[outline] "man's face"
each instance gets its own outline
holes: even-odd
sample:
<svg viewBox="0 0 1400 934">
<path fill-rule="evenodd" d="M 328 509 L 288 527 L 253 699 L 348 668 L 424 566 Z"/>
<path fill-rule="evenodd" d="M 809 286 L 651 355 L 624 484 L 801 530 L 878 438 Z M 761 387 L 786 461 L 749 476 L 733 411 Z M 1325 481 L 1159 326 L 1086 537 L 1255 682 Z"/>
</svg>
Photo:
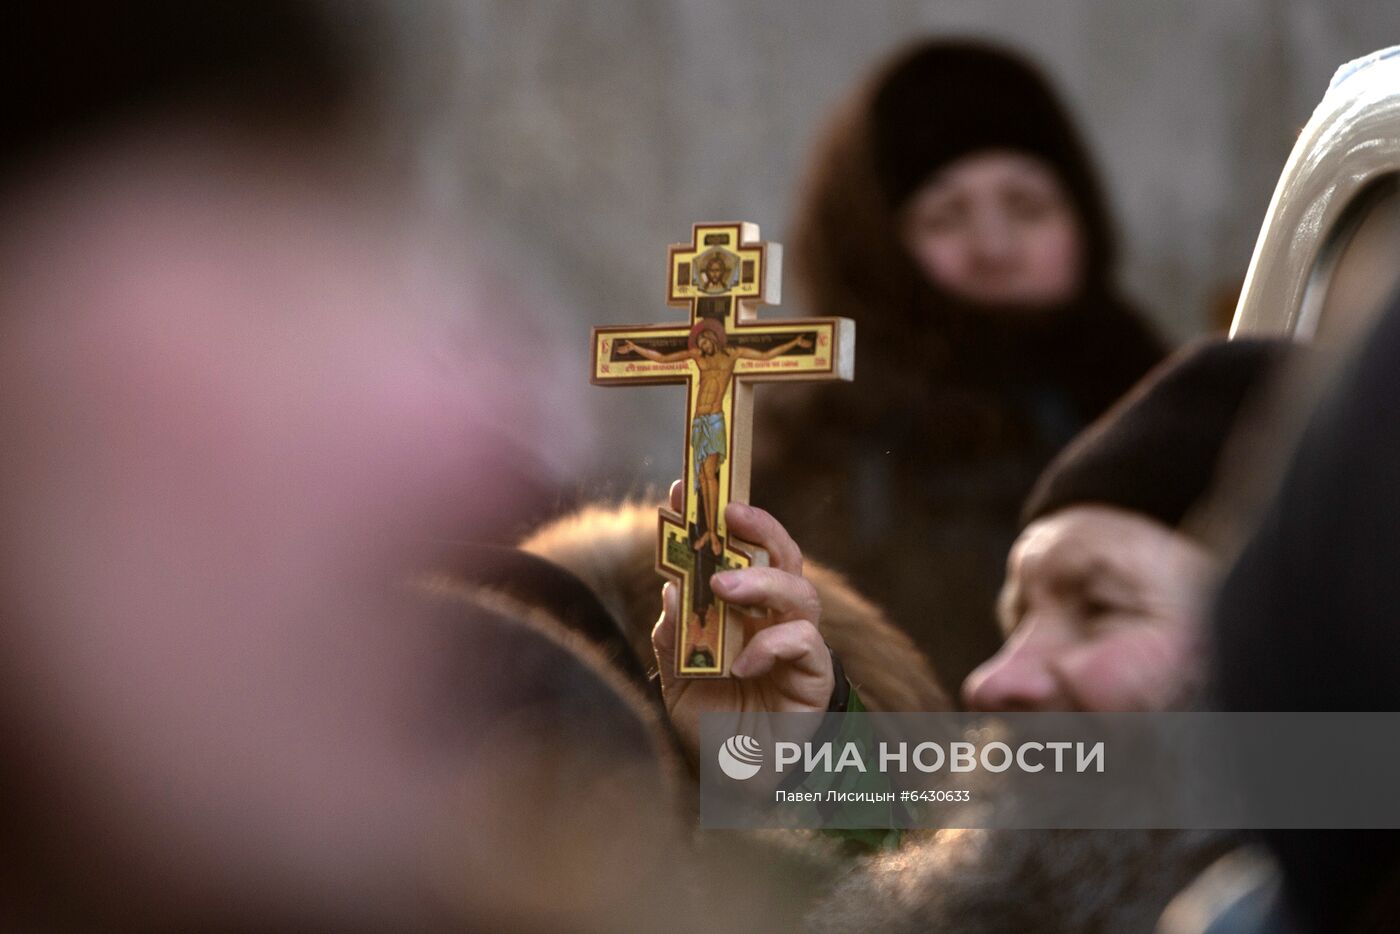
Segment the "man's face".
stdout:
<svg viewBox="0 0 1400 934">
<path fill-rule="evenodd" d="M 1180 702 L 1198 680 L 1200 664 L 1201 601 L 1214 566 L 1210 555 L 1194 542 L 1145 516 L 1106 506 L 1071 506 L 1028 526 L 1012 549 L 1000 602 L 1001 623 L 1008 638 L 999 652 L 974 671 L 963 684 L 963 697 L 970 709 L 985 711 L 1145 711 L 1169 709 Z"/>
<path fill-rule="evenodd" d="M 703 355 L 708 356 L 714 355 L 717 350 L 717 345 L 715 339 L 707 332 L 701 334 L 697 339 L 697 345 Z"/>
<path fill-rule="evenodd" d="M 706 277 L 711 284 L 722 284 L 724 277 L 725 268 L 722 262 L 716 258 L 712 258 L 705 268 Z"/>
</svg>

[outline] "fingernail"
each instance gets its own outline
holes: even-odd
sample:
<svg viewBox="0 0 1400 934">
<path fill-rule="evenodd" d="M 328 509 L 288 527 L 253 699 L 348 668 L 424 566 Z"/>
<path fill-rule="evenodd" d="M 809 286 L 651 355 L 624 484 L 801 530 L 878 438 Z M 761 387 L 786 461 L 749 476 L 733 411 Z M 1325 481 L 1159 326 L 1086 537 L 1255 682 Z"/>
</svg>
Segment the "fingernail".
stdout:
<svg viewBox="0 0 1400 934">
<path fill-rule="evenodd" d="M 730 673 L 735 676 L 740 677 L 744 677 L 747 671 L 747 666 L 741 657 L 731 664 Z"/>
<path fill-rule="evenodd" d="M 731 502 L 728 508 L 736 512 L 737 515 L 742 516 L 747 516 L 751 513 L 752 509 L 748 504 L 737 502 Z"/>
<path fill-rule="evenodd" d="M 713 574 L 711 580 L 711 585 L 726 589 L 733 587 L 737 582 L 737 573 L 730 571 L 724 571 Z"/>
</svg>

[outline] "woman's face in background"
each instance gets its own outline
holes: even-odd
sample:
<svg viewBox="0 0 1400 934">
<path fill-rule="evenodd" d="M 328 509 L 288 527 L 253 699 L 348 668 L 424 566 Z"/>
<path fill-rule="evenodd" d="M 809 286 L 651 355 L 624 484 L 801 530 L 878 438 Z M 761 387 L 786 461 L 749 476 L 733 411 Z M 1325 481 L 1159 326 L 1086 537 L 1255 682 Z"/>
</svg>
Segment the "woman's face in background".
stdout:
<svg viewBox="0 0 1400 934">
<path fill-rule="evenodd" d="M 1081 227 L 1068 195 L 1055 172 L 1039 158 L 1010 151 L 986 151 L 962 157 L 934 175 L 910 197 L 902 219 L 902 241 L 921 272 L 939 289 L 969 303 L 1037 309 L 1070 300 L 1079 288 L 1083 255 Z"/>
</svg>

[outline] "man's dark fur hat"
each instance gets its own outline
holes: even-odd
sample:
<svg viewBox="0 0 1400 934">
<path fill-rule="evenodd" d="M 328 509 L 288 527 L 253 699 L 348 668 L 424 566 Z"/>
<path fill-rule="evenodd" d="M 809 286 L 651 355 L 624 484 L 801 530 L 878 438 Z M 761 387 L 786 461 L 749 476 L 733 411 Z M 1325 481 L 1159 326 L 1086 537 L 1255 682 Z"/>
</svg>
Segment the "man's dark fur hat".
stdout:
<svg viewBox="0 0 1400 934">
<path fill-rule="evenodd" d="M 1022 509 L 1025 525 L 1069 505 L 1099 503 L 1139 513 L 1176 528 L 1210 488 L 1240 412 L 1259 386 L 1275 373 L 1293 345 L 1289 340 L 1265 338 L 1207 339 L 1188 345 L 1150 372 L 1129 394 L 1080 434 L 1043 472 Z"/>
</svg>

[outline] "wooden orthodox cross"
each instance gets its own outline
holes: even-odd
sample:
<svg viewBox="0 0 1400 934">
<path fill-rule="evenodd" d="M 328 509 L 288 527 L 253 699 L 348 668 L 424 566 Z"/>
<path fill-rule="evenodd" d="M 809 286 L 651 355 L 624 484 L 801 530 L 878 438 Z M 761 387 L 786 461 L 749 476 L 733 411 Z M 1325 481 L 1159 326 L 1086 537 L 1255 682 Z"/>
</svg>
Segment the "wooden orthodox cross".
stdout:
<svg viewBox="0 0 1400 934">
<path fill-rule="evenodd" d="M 854 322 L 843 317 L 758 321 L 757 306 L 780 302 L 781 245 L 761 243 L 756 224 L 732 222 L 695 224 L 691 243 L 669 247 L 667 304 L 690 308 L 688 324 L 626 327 L 598 327 L 593 330 L 592 383 L 603 386 L 682 383 L 688 386 L 682 512 L 660 509 L 657 570 L 680 585 L 681 618 L 678 622 L 676 672 L 681 677 L 725 676 L 742 643 L 742 621 L 714 596 L 708 581 L 717 570 L 767 564 L 767 556 L 758 548 L 728 536 L 724 516 L 727 503 L 748 501 L 753 382 L 851 380 L 854 367 Z"/>
</svg>

